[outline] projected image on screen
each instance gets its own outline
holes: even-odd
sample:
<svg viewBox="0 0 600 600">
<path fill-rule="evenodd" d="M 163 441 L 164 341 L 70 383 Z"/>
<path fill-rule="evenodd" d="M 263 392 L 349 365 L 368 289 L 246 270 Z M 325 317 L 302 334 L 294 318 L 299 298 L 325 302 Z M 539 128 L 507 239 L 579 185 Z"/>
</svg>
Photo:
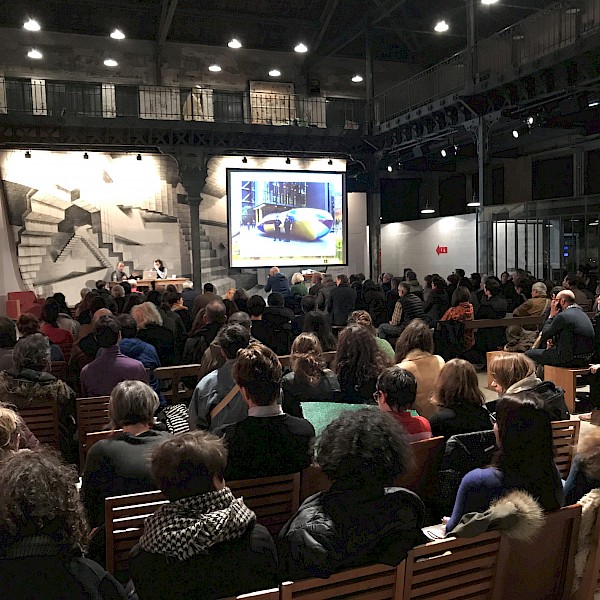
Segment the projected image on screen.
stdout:
<svg viewBox="0 0 600 600">
<path fill-rule="evenodd" d="M 344 186 L 344 174 L 327 172 L 248 170 L 228 169 L 228 195 L 230 250 L 230 263 L 232 267 L 268 266 L 273 264 L 295 266 L 338 265 L 346 263 L 345 234 L 346 200 Z"/>
</svg>

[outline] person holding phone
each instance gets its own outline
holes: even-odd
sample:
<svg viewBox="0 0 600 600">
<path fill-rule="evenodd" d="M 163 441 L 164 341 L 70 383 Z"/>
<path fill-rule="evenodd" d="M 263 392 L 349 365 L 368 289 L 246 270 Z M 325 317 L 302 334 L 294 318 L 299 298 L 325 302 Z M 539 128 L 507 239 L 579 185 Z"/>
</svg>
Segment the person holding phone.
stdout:
<svg viewBox="0 0 600 600">
<path fill-rule="evenodd" d="M 157 278 L 160 279 L 166 279 L 167 277 L 167 267 L 166 267 L 161 259 L 157 259 L 154 261 L 154 265 L 152 271 L 155 271 L 157 274 Z"/>
</svg>

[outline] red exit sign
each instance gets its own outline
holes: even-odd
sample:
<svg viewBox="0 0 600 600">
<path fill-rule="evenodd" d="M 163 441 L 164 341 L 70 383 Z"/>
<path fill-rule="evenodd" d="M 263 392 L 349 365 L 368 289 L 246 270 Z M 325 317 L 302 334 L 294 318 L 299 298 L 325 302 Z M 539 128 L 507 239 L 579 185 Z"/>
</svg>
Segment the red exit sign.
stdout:
<svg viewBox="0 0 600 600">
<path fill-rule="evenodd" d="M 438 245 L 436 249 L 436 252 L 438 256 L 441 254 L 447 254 L 448 252 L 448 247 L 444 246 L 440 246 Z"/>
</svg>

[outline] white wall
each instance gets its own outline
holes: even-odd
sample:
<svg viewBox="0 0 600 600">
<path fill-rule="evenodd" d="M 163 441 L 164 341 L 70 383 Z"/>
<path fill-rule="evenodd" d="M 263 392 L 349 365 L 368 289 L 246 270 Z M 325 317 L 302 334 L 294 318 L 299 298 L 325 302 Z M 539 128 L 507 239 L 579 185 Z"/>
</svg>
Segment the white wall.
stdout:
<svg viewBox="0 0 600 600">
<path fill-rule="evenodd" d="M 383 272 L 389 272 L 395 275 L 402 275 L 404 267 L 411 267 L 421 281 L 425 275 L 435 273 L 445 277 L 456 268 L 463 268 L 468 275 L 476 270 L 476 214 L 418 220 L 384 225 L 381 232 L 382 266 Z M 438 255 L 435 250 L 439 246 L 448 247 L 448 253 Z"/>
<path fill-rule="evenodd" d="M 15 246 L 13 238 L 12 229 L 8 223 L 7 208 L 2 186 L 0 181 L 0 289 L 0 315 L 5 315 L 5 306 L 6 294 L 11 291 L 19 291 L 25 289 L 21 279 L 16 261 Z"/>
</svg>

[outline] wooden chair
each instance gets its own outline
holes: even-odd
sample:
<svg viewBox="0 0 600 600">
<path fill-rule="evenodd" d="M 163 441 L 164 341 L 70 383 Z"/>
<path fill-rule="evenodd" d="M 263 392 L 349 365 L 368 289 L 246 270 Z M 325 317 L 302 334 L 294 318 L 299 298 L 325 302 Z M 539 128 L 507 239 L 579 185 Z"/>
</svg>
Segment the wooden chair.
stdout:
<svg viewBox="0 0 600 600">
<path fill-rule="evenodd" d="M 114 574 L 127 571 L 130 550 L 136 545 L 143 532 L 145 518 L 153 513 L 160 506 L 168 502 L 162 492 L 158 491 L 149 492 L 106 498 L 105 503 L 106 568 L 109 573 Z"/>
<path fill-rule="evenodd" d="M 67 361 L 52 361 L 50 364 L 50 373 L 55 377 L 63 381 L 66 381 L 67 367 Z"/>
<path fill-rule="evenodd" d="M 401 597 L 404 563 L 395 567 L 384 565 L 376 565 L 352 569 L 333 575 L 326 579 L 315 578 L 296 582 L 284 582 L 281 586 L 281 600 L 325 600 L 341 598 L 350 598 L 354 600 L 392 600 Z"/>
<path fill-rule="evenodd" d="M 555 450 L 555 462 L 562 478 L 566 479 L 569 473 L 574 455 L 575 455 L 579 439 L 580 428 L 581 422 L 577 419 L 573 420 L 557 421 L 552 422 L 553 445 Z"/>
<path fill-rule="evenodd" d="M 267 528 L 272 535 L 277 535 L 283 526 L 297 511 L 300 503 L 300 472 L 288 475 L 247 480 L 227 481 L 228 486 L 236 497 L 243 497 L 244 503 L 256 513 L 258 522 Z"/>
<path fill-rule="evenodd" d="M 279 588 L 277 588 L 267 590 L 254 592 L 240 595 L 236 597 L 231 597 L 223 600 L 279 600 L 280 596 Z"/>
<path fill-rule="evenodd" d="M 49 400 L 48 402 L 32 405 L 26 408 L 19 409 L 19 413 L 25 422 L 27 426 L 36 437 L 40 443 L 50 445 L 58 449 L 60 449 L 58 413 L 56 400 Z"/>
<path fill-rule="evenodd" d="M 101 396 L 103 397 L 81 398 L 76 398 L 76 409 L 77 431 L 79 448 L 80 468 L 83 469 L 85 462 L 85 456 L 88 449 L 86 446 L 86 434 L 94 432 L 100 432 L 106 429 L 109 424 L 108 405 L 109 407 L 110 396 Z"/>
<path fill-rule="evenodd" d="M 171 390 L 161 392 L 169 404 L 188 403 L 192 395 L 194 390 L 186 388 L 181 382 L 184 377 L 197 377 L 201 364 L 190 364 L 168 367 L 160 367 L 154 370 L 154 374 L 157 380 L 161 381 L 170 380 Z"/>
<path fill-rule="evenodd" d="M 504 594 L 504 582 L 508 548 L 505 539 L 497 532 L 489 532 L 475 538 L 458 539 L 450 538 L 418 546 L 409 551 L 405 563 L 403 592 L 397 597 L 403 600 L 445 600 L 467 598 L 474 600 L 504 600 L 508 598 L 523 599 L 528 597 L 510 593 Z M 528 576 L 535 580 L 535 572 L 527 572 Z"/>
<path fill-rule="evenodd" d="M 528 543 L 507 539 L 509 556 L 504 577 L 504 583 L 508 598 L 535 600 L 568 600 L 570 596 L 574 571 L 574 556 L 576 551 L 581 513 L 581 506 L 576 504 L 546 514 L 545 524 L 534 539 Z"/>
<path fill-rule="evenodd" d="M 583 368 L 571 368 L 550 366 L 546 365 L 544 368 L 544 380 L 551 381 L 564 390 L 565 403 L 570 413 L 575 413 L 576 382 L 577 376 L 590 373 L 589 367 Z"/>
<path fill-rule="evenodd" d="M 82 457 L 83 461 L 80 466 L 80 471 L 83 472 L 85 466 L 85 462 L 87 454 L 93 445 L 97 442 L 108 438 L 112 436 L 113 434 L 122 433 L 121 428 L 116 430 L 110 430 L 95 432 L 89 432 L 84 435 L 84 441 L 82 445 L 80 445 L 80 452 L 83 445 L 83 453 Z"/>
<path fill-rule="evenodd" d="M 595 593 L 600 589 L 600 512 L 597 512 L 595 524 L 591 536 L 589 551 L 577 590 L 572 595 L 572 600 L 594 600 Z"/>
</svg>

